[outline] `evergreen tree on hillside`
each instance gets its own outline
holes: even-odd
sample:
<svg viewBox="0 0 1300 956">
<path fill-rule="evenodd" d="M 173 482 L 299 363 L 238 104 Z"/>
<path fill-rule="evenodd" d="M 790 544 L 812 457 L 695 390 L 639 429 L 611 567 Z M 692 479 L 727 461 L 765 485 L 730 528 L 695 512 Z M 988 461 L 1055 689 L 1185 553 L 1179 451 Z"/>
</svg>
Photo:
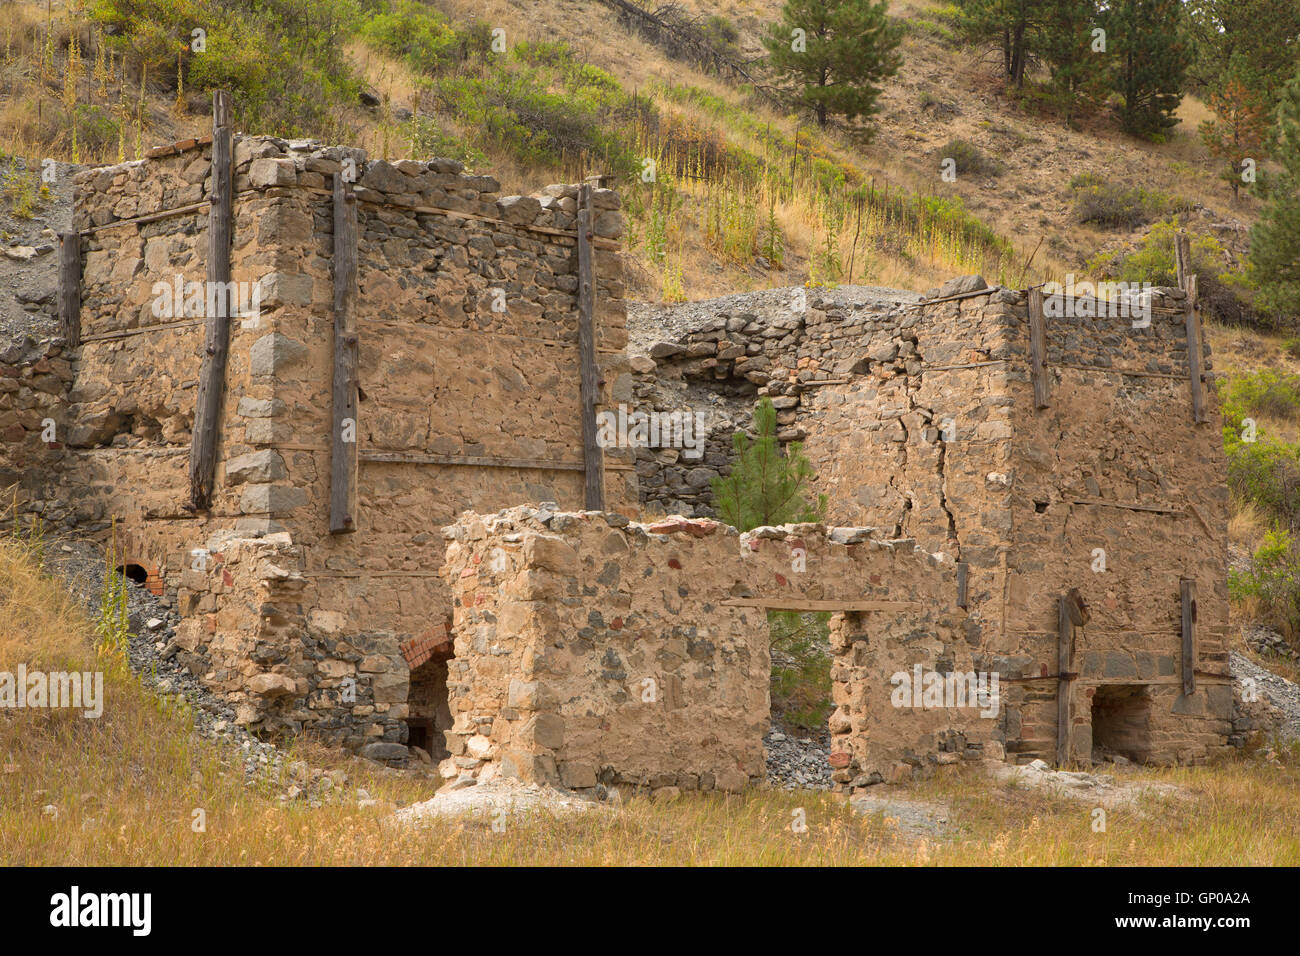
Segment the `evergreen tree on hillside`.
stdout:
<svg viewBox="0 0 1300 956">
<path fill-rule="evenodd" d="M 1047 23 L 1042 33 L 1041 47 L 1043 59 L 1049 67 L 1052 87 L 1068 127 L 1071 123 L 1079 101 L 1096 98 L 1104 88 L 1106 58 L 1103 53 L 1094 50 L 1093 30 L 1097 25 L 1097 9 L 1095 0 L 1044 0 L 1043 7 L 1048 12 Z"/>
<path fill-rule="evenodd" d="M 1112 0 L 1100 14 L 1100 21 L 1107 34 L 1108 52 L 1113 55 L 1112 89 L 1122 97 L 1120 119 L 1125 131 L 1135 135 L 1150 137 L 1158 136 L 1178 123 L 1173 115 L 1181 101 L 1186 70 L 1190 62 L 1190 47 L 1185 34 L 1185 17 L 1182 0 Z"/>
<path fill-rule="evenodd" d="M 878 110 L 879 82 L 894 75 L 902 61 L 896 50 L 902 38 L 902 26 L 888 20 L 886 0 L 785 0 L 781 20 L 770 27 L 763 41 L 768 53 L 768 63 L 779 78 L 796 86 L 798 99 L 815 113 L 819 125 L 825 127 L 829 115 L 842 115 L 847 118 L 870 117 Z"/>
<path fill-rule="evenodd" d="M 1270 123 L 1262 92 L 1240 74 L 1230 78 L 1221 89 L 1210 94 L 1209 103 L 1216 115 L 1216 119 L 1203 121 L 1199 129 L 1203 141 L 1212 154 L 1227 161 L 1229 169 L 1223 174 L 1232 187 L 1234 199 L 1238 196 L 1246 159 L 1253 159 L 1258 164 L 1265 155 Z"/>
<path fill-rule="evenodd" d="M 1276 154 L 1283 165 L 1283 172 L 1273 190 L 1270 202 L 1251 231 L 1249 265 L 1259 287 L 1259 303 L 1263 308 L 1294 317 L 1300 315 L 1300 70 L 1279 94 L 1275 128 Z"/>
<path fill-rule="evenodd" d="M 1002 74 L 1007 82 L 1022 88 L 1027 69 L 1042 55 L 1045 30 L 1051 25 L 1051 13 L 1044 0 L 955 0 L 960 31 L 979 45 L 995 45 L 1001 50 Z"/>
<path fill-rule="evenodd" d="M 1300 4 L 1293 0 L 1186 0 L 1188 30 L 1195 56 L 1188 73 L 1200 93 L 1223 91 L 1230 80 L 1238 80 L 1257 94 L 1266 113 L 1271 114 L 1276 107 L 1279 93 L 1300 63 Z"/>
<path fill-rule="evenodd" d="M 818 495 L 814 504 L 805 495 L 814 476 L 810 461 L 803 455 L 801 443 L 791 442 L 782 456 L 777 437 L 776 410 L 770 398 L 764 396 L 755 409 L 753 419 L 754 438 L 750 439 L 743 431 L 737 431 L 733 437 L 734 455 L 730 475 L 713 479 L 712 486 L 716 508 L 724 521 L 742 531 L 761 526 L 824 520 L 827 500 L 825 495 Z"/>
</svg>

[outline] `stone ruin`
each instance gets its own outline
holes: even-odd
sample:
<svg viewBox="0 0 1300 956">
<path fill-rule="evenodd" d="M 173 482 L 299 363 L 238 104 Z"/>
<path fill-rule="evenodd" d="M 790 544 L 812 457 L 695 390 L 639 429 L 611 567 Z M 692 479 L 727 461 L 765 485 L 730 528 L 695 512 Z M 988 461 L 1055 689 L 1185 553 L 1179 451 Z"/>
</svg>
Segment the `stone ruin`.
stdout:
<svg viewBox="0 0 1300 956">
<path fill-rule="evenodd" d="M 1155 763 L 1200 762 L 1237 744 L 1228 661 L 1225 463 L 1209 361 L 1186 289 L 1155 290 L 1149 325 L 1117 317 L 1043 318 L 1034 295 L 964 277 L 925 297 L 871 289 L 771 292 L 767 309 L 696 303 L 693 327 L 630 347 L 619 250 L 622 223 L 617 193 L 583 184 L 550 186 L 536 196 L 502 196 L 499 182 L 447 160 L 384 162 L 353 149 L 241 135 L 234 138 L 229 195 L 229 279 L 254 291 L 257 307 L 229 320 L 226 368 L 213 378 L 213 309 L 188 284 L 211 279 L 218 186 L 210 138 L 157 149 L 145 160 L 78 172 L 54 326 L 0 357 L 0 486 L 17 485 L 20 511 L 39 513 L 47 525 L 118 542 L 123 571 L 172 602 L 183 618 L 172 653 L 237 707 L 238 721 L 261 734 L 310 733 L 374 759 L 402 762 L 418 747 L 450 778 L 503 774 L 587 790 L 600 784 L 737 790 L 762 778 L 770 676 L 768 609 L 831 611 L 833 779 L 854 788 L 976 758 L 1087 762 L 1097 749 Z M 774 398 L 784 441 L 802 440 L 830 503 L 827 524 L 737 531 L 712 519 L 707 480 L 728 470 L 732 424 L 762 394 Z M 677 410 L 703 402 L 713 411 L 708 440 L 694 460 L 675 448 L 599 448 L 585 431 L 597 411 Z M 996 701 L 896 704 L 899 675 L 997 675 Z M 193 469 L 211 440 L 211 493 L 197 495 Z M 219 392 L 210 431 L 195 425 L 205 387 Z M 355 394 L 337 391 L 348 345 L 355 349 Z M 355 225 L 340 225 L 337 180 L 345 181 Z M 589 202 L 590 235 L 579 235 L 580 197 Z M 584 282 L 595 305 L 583 320 Z"/>
</svg>

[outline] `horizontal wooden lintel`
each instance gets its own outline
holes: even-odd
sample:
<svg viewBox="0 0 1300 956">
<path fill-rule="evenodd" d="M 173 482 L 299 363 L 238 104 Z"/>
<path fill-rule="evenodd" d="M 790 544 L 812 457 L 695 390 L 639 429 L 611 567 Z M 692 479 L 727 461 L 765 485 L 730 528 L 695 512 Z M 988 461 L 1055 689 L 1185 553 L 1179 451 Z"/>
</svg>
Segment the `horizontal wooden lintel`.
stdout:
<svg viewBox="0 0 1300 956">
<path fill-rule="evenodd" d="M 810 600 L 774 597 L 729 599 L 721 602 L 723 606 L 734 607 L 753 607 L 773 610 L 858 612 L 875 611 L 901 611 L 920 607 L 920 603 L 882 600 L 841 601 L 825 600 Z"/>
</svg>

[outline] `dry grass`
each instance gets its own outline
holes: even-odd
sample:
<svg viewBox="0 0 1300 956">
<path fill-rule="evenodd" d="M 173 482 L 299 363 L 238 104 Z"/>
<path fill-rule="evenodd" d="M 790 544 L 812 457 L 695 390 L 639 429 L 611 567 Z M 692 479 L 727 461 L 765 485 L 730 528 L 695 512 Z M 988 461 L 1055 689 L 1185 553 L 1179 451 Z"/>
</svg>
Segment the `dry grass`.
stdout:
<svg viewBox="0 0 1300 956">
<path fill-rule="evenodd" d="M 507 819 L 504 832 L 495 832 L 487 820 L 446 820 L 418 830 L 394 827 L 390 811 L 430 795 L 427 781 L 388 772 L 305 745 L 293 754 L 318 766 L 345 766 L 351 787 L 364 786 L 380 804 L 361 810 L 352 799 L 313 810 L 301 805 L 279 806 L 272 781 L 249 789 L 219 749 L 190 735 L 188 718 L 117 671 L 107 677 L 106 708 L 98 721 L 58 711 L 0 711 L 0 862 L 9 865 L 398 865 L 510 864 L 913 865 L 1294 865 L 1300 862 L 1300 763 L 1288 758 L 1282 767 L 1240 760 L 1215 767 L 1124 772 L 1122 777 L 1178 784 L 1189 792 L 1183 802 L 1150 801 L 1135 809 L 1110 811 L 1106 833 L 1092 833 L 1092 808 L 1028 791 L 990 789 L 977 773 L 957 773 L 893 794 L 951 804 L 952 835 L 942 840 L 903 840 L 885 819 L 853 815 L 835 795 L 754 793 L 739 796 L 688 794 L 671 804 L 633 798 L 621 808 L 558 818 L 542 814 Z M 0 647 L 7 667 L 20 660 L 52 670 L 51 661 L 93 666 L 89 621 L 55 582 L 37 572 L 31 548 L 0 542 Z M 796 809 L 806 814 L 807 833 L 791 831 Z M 193 828 L 197 809 L 206 814 L 202 833 Z"/>
</svg>

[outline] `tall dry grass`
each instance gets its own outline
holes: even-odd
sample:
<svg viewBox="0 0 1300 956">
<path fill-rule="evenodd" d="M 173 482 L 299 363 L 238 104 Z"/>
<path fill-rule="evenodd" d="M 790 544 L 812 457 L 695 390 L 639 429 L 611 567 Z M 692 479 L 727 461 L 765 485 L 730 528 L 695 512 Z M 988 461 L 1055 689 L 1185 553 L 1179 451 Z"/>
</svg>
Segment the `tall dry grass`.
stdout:
<svg viewBox="0 0 1300 956">
<path fill-rule="evenodd" d="M 284 784 L 267 778 L 245 786 L 242 767 L 228 752 L 195 737 L 186 711 L 144 690 L 135 680 L 119 672 L 108 674 L 105 712 L 97 721 L 62 711 L 0 710 L 0 865 L 699 865 L 1294 865 L 1300 862 L 1300 763 L 1289 755 L 1280 766 L 1242 759 L 1211 767 L 1120 771 L 1121 779 L 1172 783 L 1184 789 L 1182 799 L 1151 799 L 1108 813 L 1106 833 L 1094 833 L 1092 807 L 1033 791 L 992 787 L 978 772 L 957 772 L 893 793 L 948 809 L 949 829 L 941 836 L 905 839 L 885 814 L 855 815 L 836 795 L 807 793 L 687 794 L 669 803 L 633 798 L 617 809 L 603 808 L 563 818 L 544 813 L 508 815 L 500 833 L 485 819 L 444 820 L 419 829 L 394 826 L 392 810 L 430 795 L 430 783 L 303 744 L 291 756 L 347 772 L 344 800 L 315 809 L 276 800 Z M 40 572 L 38 545 L 0 540 L 0 671 L 22 662 L 95 666 L 91 622 L 55 581 Z M 361 786 L 379 803 L 362 809 L 355 800 Z M 806 833 L 792 828 L 797 819 L 806 821 Z"/>
</svg>

